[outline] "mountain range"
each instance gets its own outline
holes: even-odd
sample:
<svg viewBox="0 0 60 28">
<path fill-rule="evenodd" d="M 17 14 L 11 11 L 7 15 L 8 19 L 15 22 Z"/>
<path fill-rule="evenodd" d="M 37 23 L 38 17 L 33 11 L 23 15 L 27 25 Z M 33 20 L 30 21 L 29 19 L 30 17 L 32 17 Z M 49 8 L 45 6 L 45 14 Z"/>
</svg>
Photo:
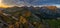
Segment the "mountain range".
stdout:
<svg viewBox="0 0 60 28">
<path fill-rule="evenodd" d="M 16 11 L 28 10 L 32 13 L 34 14 L 38 14 L 37 15 L 35 15 L 39 17 L 42 16 L 42 19 L 44 17 L 45 18 L 49 18 L 47 19 L 52 18 L 50 19 L 60 17 L 60 9 L 55 6 L 49 6 L 37 7 L 32 7 L 34 6 L 29 7 L 25 6 L 21 7 L 14 6 L 16 7 L 12 7 L 4 9 L 3 9 L 5 14 L 6 12 L 8 14 L 18 12 Z M 24 10 L 24 8 L 25 8 L 25 9 Z M 38 15 L 39 15 L 40 16 L 38 16 Z"/>
<path fill-rule="evenodd" d="M 0 8 L 0 20 L 2 23 L 0 24 L 1 27 L 4 26 L 4 28 L 7 27 L 11 28 L 11 25 L 12 25 L 12 27 L 14 27 L 14 28 L 16 27 L 19 28 L 20 26 L 19 25 L 23 26 L 20 28 L 25 27 L 25 28 L 35 28 L 35 25 L 37 25 L 36 27 L 38 27 L 39 26 L 40 27 L 39 25 L 37 25 L 38 23 L 40 24 L 40 23 L 46 24 L 44 23 L 45 22 L 45 20 L 52 20 L 53 19 L 53 21 L 58 20 L 60 19 L 60 8 L 57 8 L 56 6 L 43 6 L 43 7 L 33 7 L 33 6 L 30 6 L 31 7 L 23 6 L 23 7 L 17 7 L 17 6 L 14 6 L 14 7 L 9 7 L 9 8 Z M 35 24 L 37 22 L 37 24 Z M 51 27 L 48 25 L 49 27 Z M 27 27 L 25 27 L 26 25 Z M 1 25 L 2 24 L 2 25 Z M 13 24 L 13 25 L 12 24 Z M 28 25 L 29 24 L 29 25 Z M 6 26 L 5 25 L 6 25 Z M 46 25 L 45 25 L 46 26 Z M 52 26 L 52 25 L 51 25 Z M 55 26 L 55 25 L 54 25 Z"/>
</svg>

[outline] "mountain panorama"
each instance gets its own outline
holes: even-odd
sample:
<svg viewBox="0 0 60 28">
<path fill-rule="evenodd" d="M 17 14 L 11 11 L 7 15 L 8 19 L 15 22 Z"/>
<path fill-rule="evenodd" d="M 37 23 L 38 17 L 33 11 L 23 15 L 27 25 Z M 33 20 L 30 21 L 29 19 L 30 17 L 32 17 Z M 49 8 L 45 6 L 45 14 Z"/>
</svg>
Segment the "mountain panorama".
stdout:
<svg viewBox="0 0 60 28">
<path fill-rule="evenodd" d="M 0 8 L 0 21 L 1 21 L 1 24 L 0 25 L 1 28 L 3 27 L 4 28 L 6 27 L 6 28 L 12 28 L 13 27 L 13 28 L 23 28 L 24 27 L 24 28 L 36 28 L 36 27 L 40 28 L 40 27 L 43 28 L 43 26 L 44 26 L 44 28 L 47 28 L 47 27 L 49 28 L 52 27 L 55 28 L 55 27 L 53 27 L 53 26 L 57 26 L 54 24 L 53 23 L 57 23 L 58 26 L 59 26 L 59 22 L 58 21 L 60 21 L 60 8 L 57 8 L 56 6 L 43 6 L 43 7 L 33 7 L 33 6 L 27 7 L 27 6 L 22 6 L 22 7 L 14 6 L 14 7 L 8 7 L 8 8 Z M 48 24 L 45 24 L 48 23 Z M 42 26 L 42 25 L 44 25 Z M 52 26 L 52 25 L 54 25 Z M 56 21 L 57 21 L 57 22 Z M 52 23 L 51 23 L 52 22 Z M 2 25 L 1 25 L 2 24 Z M 28 24 L 29 24 L 29 25 Z M 38 24 L 38 25 L 37 25 Z M 41 26 L 40 25 L 41 25 Z M 48 25 L 48 26 L 47 25 Z M 22 26 L 22 27 L 21 27 Z"/>
<path fill-rule="evenodd" d="M 0 28 L 60 28 L 60 0 L 0 0 Z"/>
</svg>

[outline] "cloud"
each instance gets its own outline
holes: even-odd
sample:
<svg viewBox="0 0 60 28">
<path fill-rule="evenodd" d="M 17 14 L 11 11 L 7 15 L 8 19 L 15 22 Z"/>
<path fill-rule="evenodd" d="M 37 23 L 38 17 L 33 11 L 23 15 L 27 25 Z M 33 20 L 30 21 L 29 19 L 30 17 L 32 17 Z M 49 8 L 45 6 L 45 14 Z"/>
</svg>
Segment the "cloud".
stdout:
<svg viewBox="0 0 60 28">
<path fill-rule="evenodd" d="M 2 4 L 3 3 L 7 5 L 14 6 L 20 6 L 24 5 L 28 6 L 33 5 L 34 1 L 35 2 L 39 0 L 2 0 Z"/>
<path fill-rule="evenodd" d="M 2 0 L 2 4 L 3 3 L 7 5 L 14 6 L 20 6 L 25 5 L 27 6 L 34 5 L 32 6 L 36 5 L 34 6 L 39 5 L 46 4 L 44 5 L 48 4 L 46 5 L 53 4 L 60 4 L 60 2 L 57 1 L 60 1 L 60 0 L 56 1 L 58 0 Z"/>
<path fill-rule="evenodd" d="M 28 5 L 29 3 L 23 1 L 17 0 L 2 0 L 2 3 L 8 5 L 13 6 L 17 6 Z"/>
</svg>

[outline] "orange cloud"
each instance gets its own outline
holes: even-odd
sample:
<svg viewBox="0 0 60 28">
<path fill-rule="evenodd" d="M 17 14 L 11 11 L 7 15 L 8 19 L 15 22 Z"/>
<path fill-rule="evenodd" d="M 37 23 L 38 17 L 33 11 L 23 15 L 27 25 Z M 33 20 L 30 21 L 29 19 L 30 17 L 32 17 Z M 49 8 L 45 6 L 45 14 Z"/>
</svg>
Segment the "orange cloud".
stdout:
<svg viewBox="0 0 60 28">
<path fill-rule="evenodd" d="M 0 8 L 5 8 L 9 7 L 9 6 L 2 3 L 2 0 L 0 0 Z"/>
</svg>

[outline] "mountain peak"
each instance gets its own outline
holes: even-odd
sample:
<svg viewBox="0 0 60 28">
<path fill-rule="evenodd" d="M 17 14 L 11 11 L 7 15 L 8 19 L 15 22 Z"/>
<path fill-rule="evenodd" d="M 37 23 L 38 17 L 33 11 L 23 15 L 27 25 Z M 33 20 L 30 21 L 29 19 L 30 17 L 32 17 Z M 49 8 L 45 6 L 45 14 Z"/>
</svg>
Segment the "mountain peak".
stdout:
<svg viewBox="0 0 60 28">
<path fill-rule="evenodd" d="M 51 10 L 56 10 L 58 8 L 55 6 L 43 6 Z"/>
</svg>

